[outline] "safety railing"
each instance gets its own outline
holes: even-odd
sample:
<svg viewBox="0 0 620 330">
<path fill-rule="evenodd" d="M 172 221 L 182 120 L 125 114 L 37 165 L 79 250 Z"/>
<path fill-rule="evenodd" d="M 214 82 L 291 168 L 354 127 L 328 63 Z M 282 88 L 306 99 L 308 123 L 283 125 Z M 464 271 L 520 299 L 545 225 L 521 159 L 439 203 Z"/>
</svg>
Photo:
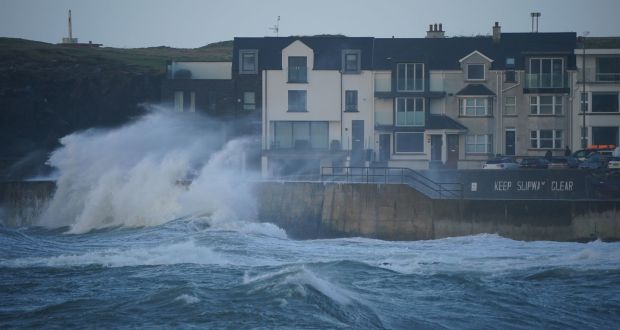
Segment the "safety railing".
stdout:
<svg viewBox="0 0 620 330">
<path fill-rule="evenodd" d="M 392 184 L 406 184 L 420 192 L 431 198 L 448 199 L 463 199 L 463 184 L 458 182 L 437 182 L 409 168 L 381 167 L 321 167 L 321 182 L 371 183 Z"/>
</svg>

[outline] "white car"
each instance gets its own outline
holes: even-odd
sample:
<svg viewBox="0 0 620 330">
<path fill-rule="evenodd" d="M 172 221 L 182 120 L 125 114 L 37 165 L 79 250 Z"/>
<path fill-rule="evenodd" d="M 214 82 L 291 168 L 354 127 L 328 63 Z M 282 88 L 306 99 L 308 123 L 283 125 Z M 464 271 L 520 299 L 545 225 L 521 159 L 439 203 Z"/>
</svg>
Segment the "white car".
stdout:
<svg viewBox="0 0 620 330">
<path fill-rule="evenodd" d="M 514 159 L 510 158 L 495 158 L 489 160 L 483 165 L 483 169 L 519 169 L 519 165 Z"/>
<path fill-rule="evenodd" d="M 607 164 L 607 168 L 610 169 L 620 169 L 620 157 L 611 157 L 608 162 Z"/>
</svg>

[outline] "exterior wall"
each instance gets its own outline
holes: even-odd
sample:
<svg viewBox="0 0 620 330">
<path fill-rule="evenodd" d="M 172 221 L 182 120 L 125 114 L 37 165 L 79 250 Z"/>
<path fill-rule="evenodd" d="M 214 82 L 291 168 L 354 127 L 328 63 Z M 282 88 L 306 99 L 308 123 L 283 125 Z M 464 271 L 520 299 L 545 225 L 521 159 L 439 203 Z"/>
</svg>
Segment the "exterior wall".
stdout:
<svg viewBox="0 0 620 330">
<path fill-rule="evenodd" d="M 162 99 L 163 103 L 174 108 L 174 93 L 180 91 L 186 93 L 195 93 L 195 111 L 206 113 L 212 116 L 222 117 L 223 116 L 234 116 L 236 104 L 233 92 L 233 84 L 232 80 L 181 79 L 165 79 L 162 84 Z M 209 107 L 212 101 L 210 98 L 215 96 L 215 108 Z"/>
<path fill-rule="evenodd" d="M 186 70 L 190 71 L 192 75 L 192 79 L 232 79 L 232 62 L 172 62 L 169 72 L 173 77 L 178 70 Z"/>
<path fill-rule="evenodd" d="M 586 49 L 585 64 L 585 71 L 586 79 L 585 90 L 588 95 L 588 107 L 585 119 L 585 125 L 587 129 L 587 145 L 593 144 L 592 135 L 592 127 L 616 127 L 620 129 L 620 112 L 612 113 L 596 113 L 592 112 L 592 93 L 601 92 L 615 92 L 620 93 L 620 81 L 610 82 L 601 82 L 596 80 L 596 58 L 599 56 L 616 56 L 620 57 L 620 49 Z M 584 89 L 583 82 L 583 49 L 576 49 L 575 54 L 577 59 L 576 62 L 578 70 L 574 73 L 572 81 L 573 83 L 574 96 L 572 102 L 573 111 L 572 124 L 573 134 L 571 147 L 573 151 L 582 149 L 581 138 L 581 130 L 583 126 L 583 117 L 581 114 L 581 93 Z M 617 140 L 616 145 L 620 144 Z"/>
</svg>

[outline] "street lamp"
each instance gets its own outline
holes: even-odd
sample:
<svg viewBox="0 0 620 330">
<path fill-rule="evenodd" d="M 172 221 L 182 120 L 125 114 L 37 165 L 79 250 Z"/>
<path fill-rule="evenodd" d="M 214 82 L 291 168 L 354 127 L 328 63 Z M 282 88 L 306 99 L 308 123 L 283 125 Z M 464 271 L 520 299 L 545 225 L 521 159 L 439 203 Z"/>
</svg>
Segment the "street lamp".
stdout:
<svg viewBox="0 0 620 330">
<path fill-rule="evenodd" d="M 585 68 L 586 58 L 586 54 L 585 50 L 586 48 L 585 41 L 586 43 L 586 38 L 589 34 L 589 32 L 585 31 L 581 39 L 582 43 L 582 82 L 581 105 L 582 118 L 581 141 L 581 145 L 582 149 L 587 149 L 587 138 L 586 119 L 586 115 L 587 109 L 586 102 L 587 95 L 585 90 L 586 84 L 586 72 Z"/>
</svg>

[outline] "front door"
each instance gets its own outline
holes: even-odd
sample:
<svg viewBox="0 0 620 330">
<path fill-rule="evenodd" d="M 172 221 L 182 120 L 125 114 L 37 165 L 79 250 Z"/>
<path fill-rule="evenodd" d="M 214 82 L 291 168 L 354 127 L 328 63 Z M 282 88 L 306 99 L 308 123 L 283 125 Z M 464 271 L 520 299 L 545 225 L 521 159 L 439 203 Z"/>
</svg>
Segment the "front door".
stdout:
<svg viewBox="0 0 620 330">
<path fill-rule="evenodd" d="M 512 128 L 510 129 L 506 129 L 505 132 L 505 155 L 514 156 L 516 153 L 516 135 L 515 130 L 516 129 Z"/>
<path fill-rule="evenodd" d="M 448 147 L 447 154 L 446 167 L 452 169 L 456 169 L 458 165 L 459 151 L 459 139 L 458 135 L 454 134 L 449 134 L 451 135 L 447 135 L 447 149 Z"/>
<path fill-rule="evenodd" d="M 431 166 L 439 166 L 441 165 L 442 157 L 442 146 L 443 142 L 442 139 L 442 135 L 431 135 Z"/>
<path fill-rule="evenodd" d="M 382 162 L 387 162 L 390 158 L 391 149 L 390 151 L 391 144 L 391 135 L 389 134 L 380 134 L 379 137 L 379 161 Z"/>
<path fill-rule="evenodd" d="M 364 120 L 352 120 L 352 139 L 351 162 L 351 166 L 362 166 L 364 161 L 364 128 Z"/>
</svg>

